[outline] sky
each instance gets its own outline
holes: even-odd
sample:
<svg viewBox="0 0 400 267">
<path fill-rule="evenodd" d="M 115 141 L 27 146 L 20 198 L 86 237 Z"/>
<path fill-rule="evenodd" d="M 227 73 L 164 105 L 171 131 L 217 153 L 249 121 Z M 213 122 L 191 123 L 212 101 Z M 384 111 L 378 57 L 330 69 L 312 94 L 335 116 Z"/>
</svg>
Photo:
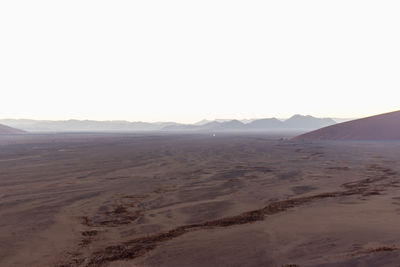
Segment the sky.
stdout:
<svg viewBox="0 0 400 267">
<path fill-rule="evenodd" d="M 244 1 L 138 0 L 121 1 L 85 0 L 53 0 L 45 1 L 1 0 L 0 5 L 0 118 L 125 120 L 136 121 L 163 121 L 194 122 L 202 119 L 233 118 L 237 119 L 274 117 L 285 118 L 298 114 L 326 117 L 356 118 L 400 109 L 400 1 L 306 0 Z"/>
</svg>

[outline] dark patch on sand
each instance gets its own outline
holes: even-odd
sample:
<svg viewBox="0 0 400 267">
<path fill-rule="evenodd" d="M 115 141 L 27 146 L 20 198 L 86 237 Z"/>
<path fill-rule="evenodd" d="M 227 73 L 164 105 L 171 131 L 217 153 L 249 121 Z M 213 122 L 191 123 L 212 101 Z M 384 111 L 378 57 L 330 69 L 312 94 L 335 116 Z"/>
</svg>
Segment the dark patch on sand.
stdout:
<svg viewBox="0 0 400 267">
<path fill-rule="evenodd" d="M 292 191 L 296 194 L 304 194 L 315 190 L 318 188 L 311 186 L 294 186 L 296 187 L 292 187 Z"/>
<path fill-rule="evenodd" d="M 365 195 L 372 191 L 380 192 L 391 184 L 386 184 L 378 189 L 371 189 L 374 183 L 386 180 L 397 173 L 390 169 L 377 166 L 371 166 L 370 168 L 379 172 L 382 174 L 342 185 L 347 190 L 341 191 L 323 193 L 305 197 L 301 197 L 273 202 L 266 206 L 260 209 L 246 212 L 236 216 L 213 220 L 202 223 L 192 224 L 178 227 L 169 231 L 130 240 L 119 245 L 107 247 L 92 254 L 88 262 L 87 266 L 99 266 L 109 262 L 126 259 L 133 259 L 139 257 L 156 248 L 159 244 L 193 231 L 218 227 L 226 227 L 251 223 L 264 220 L 266 216 L 274 215 L 292 208 L 300 206 L 318 200 L 330 198 L 335 198 L 354 195 Z M 366 253 L 385 251 L 391 248 L 383 247 L 371 251 L 367 251 Z"/>
<path fill-rule="evenodd" d="M 227 201 L 219 201 L 217 202 L 203 203 L 195 205 L 188 207 L 181 208 L 180 211 L 184 214 L 188 215 L 190 219 L 186 221 L 186 222 L 190 224 L 201 221 L 207 221 L 217 217 L 224 211 L 228 209 L 232 206 L 232 203 L 231 203 Z"/>
</svg>

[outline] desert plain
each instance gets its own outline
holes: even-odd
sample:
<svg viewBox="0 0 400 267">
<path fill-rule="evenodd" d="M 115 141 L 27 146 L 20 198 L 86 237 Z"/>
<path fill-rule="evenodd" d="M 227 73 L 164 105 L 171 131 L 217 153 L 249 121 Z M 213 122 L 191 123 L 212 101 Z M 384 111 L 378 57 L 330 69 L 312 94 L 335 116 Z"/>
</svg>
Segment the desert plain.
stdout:
<svg viewBox="0 0 400 267">
<path fill-rule="evenodd" d="M 0 266 L 279 266 L 400 266 L 400 142 L 304 141 L 263 134 L 111 134 L 44 134 L 4 135 L 0 137 Z"/>
</svg>

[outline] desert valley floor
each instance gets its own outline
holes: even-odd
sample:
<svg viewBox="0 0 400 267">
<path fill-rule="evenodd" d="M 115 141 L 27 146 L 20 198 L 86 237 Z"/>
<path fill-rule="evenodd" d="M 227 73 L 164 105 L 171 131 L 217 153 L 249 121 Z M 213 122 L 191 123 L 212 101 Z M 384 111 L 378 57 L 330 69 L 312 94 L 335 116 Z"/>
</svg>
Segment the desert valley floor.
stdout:
<svg viewBox="0 0 400 267">
<path fill-rule="evenodd" d="M 400 266 L 400 142 L 310 142 L 285 140 L 264 135 L 206 135 L 62 134 L 0 136 L 0 266 Z"/>
</svg>

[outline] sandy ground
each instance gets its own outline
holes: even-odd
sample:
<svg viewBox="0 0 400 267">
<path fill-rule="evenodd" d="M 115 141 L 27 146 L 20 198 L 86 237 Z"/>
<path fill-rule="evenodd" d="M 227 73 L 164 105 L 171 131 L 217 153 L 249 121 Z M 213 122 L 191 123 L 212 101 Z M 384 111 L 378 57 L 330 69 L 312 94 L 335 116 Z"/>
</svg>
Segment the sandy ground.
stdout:
<svg viewBox="0 0 400 267">
<path fill-rule="evenodd" d="M 13 137 L 0 136 L 0 266 L 330 266 L 400 266 L 400 142 L 309 142 L 282 140 L 262 135 L 175 135 L 48 134 Z"/>
</svg>

